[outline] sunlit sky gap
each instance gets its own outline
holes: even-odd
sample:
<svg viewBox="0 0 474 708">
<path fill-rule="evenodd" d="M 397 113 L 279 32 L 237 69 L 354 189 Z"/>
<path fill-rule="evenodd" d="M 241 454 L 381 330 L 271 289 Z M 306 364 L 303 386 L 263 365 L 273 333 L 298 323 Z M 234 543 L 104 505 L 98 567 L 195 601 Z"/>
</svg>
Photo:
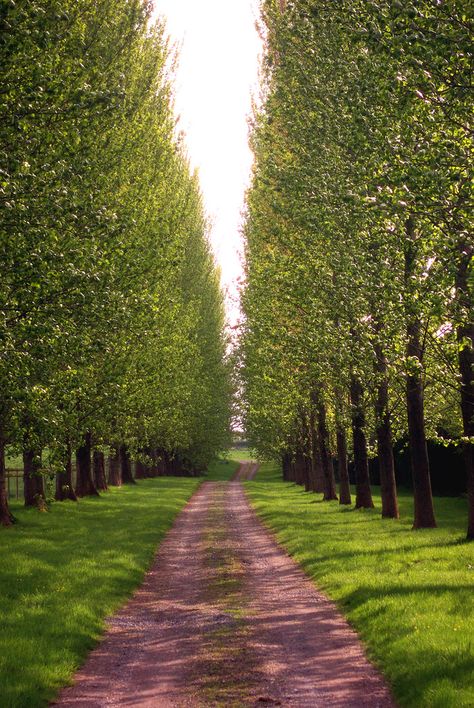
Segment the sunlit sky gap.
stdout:
<svg viewBox="0 0 474 708">
<path fill-rule="evenodd" d="M 248 183 L 252 159 L 248 144 L 248 117 L 250 113 L 252 97 L 258 93 L 258 69 L 261 44 L 255 25 L 258 15 L 258 0 L 155 0 L 155 14 L 165 18 L 168 33 L 172 43 L 178 46 L 180 55 L 175 84 L 176 96 L 176 110 L 180 117 L 179 127 L 184 131 L 192 166 L 198 169 L 207 211 L 213 223 L 211 238 L 216 258 L 222 269 L 222 282 L 229 294 L 228 313 L 233 321 L 237 315 L 232 301 L 236 293 L 236 282 L 241 274 L 239 227 L 245 189 Z"/>
</svg>

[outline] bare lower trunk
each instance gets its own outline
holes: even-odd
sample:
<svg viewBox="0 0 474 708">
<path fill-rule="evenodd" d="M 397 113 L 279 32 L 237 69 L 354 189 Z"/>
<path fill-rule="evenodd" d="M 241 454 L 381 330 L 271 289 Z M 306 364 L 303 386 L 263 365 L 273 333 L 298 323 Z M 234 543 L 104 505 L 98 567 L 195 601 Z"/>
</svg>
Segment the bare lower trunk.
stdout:
<svg viewBox="0 0 474 708">
<path fill-rule="evenodd" d="M 149 460 L 145 465 L 146 471 L 146 478 L 152 478 L 156 477 L 158 473 L 157 464 L 157 454 L 156 449 L 149 447 L 145 448 L 145 453 Z"/>
<path fill-rule="evenodd" d="M 379 377 L 376 406 L 378 459 L 381 487 L 382 509 L 382 517 L 399 519 L 399 514 L 395 474 L 391 425 L 389 407 L 389 400 L 387 374 L 387 363 L 381 346 L 377 345 L 376 350 L 377 362 L 376 366 Z"/>
<path fill-rule="evenodd" d="M 164 476 L 168 474 L 169 470 L 168 468 L 169 464 L 169 456 L 166 450 L 162 448 L 156 448 L 154 451 L 154 468 L 156 476 Z"/>
<path fill-rule="evenodd" d="M 460 258 L 456 276 L 456 288 L 458 300 L 461 307 L 462 317 L 465 321 L 457 327 L 457 337 L 459 345 L 459 368 L 461 376 L 461 408 L 463 423 L 463 434 L 467 440 L 463 444 L 463 451 L 467 481 L 468 503 L 468 519 L 467 540 L 474 540 L 474 445 L 472 441 L 474 437 L 474 324 L 472 318 L 473 303 L 469 284 L 470 270 L 472 266 L 473 246 L 460 242 L 458 247 Z"/>
<path fill-rule="evenodd" d="M 135 463 L 135 479 L 144 479 L 148 477 L 148 471 L 147 467 L 144 462 L 140 460 L 136 460 Z"/>
<path fill-rule="evenodd" d="M 410 216 L 406 221 L 405 264 L 405 303 L 407 338 L 406 350 L 408 367 L 406 387 L 407 412 L 409 435 L 409 441 L 414 492 L 414 529 L 436 527 L 431 486 L 429 461 L 426 442 L 424 416 L 423 385 L 422 377 L 423 347 L 421 341 L 421 325 L 418 295 L 413 285 L 418 251 L 416 227 L 414 217 Z"/>
<path fill-rule="evenodd" d="M 294 479 L 295 483 L 301 486 L 306 486 L 306 478 L 305 480 L 306 470 L 305 461 L 301 449 L 297 449 L 294 455 L 293 463 L 294 475 Z"/>
<path fill-rule="evenodd" d="M 301 454 L 301 461 L 305 491 L 310 493 L 312 490 L 311 467 L 311 459 L 304 450 Z"/>
<path fill-rule="evenodd" d="M 326 408 L 324 402 L 319 399 L 317 408 L 318 426 L 318 435 L 320 452 L 324 481 L 324 494 L 323 498 L 325 501 L 336 500 L 338 499 L 336 491 L 333 462 L 329 445 L 329 432 L 326 420 Z"/>
<path fill-rule="evenodd" d="M 109 464 L 108 485 L 113 486 L 119 487 L 122 485 L 121 472 L 120 457 L 118 448 L 115 446 L 111 446 L 110 451 L 109 460 Z"/>
<path fill-rule="evenodd" d="M 132 472 L 131 463 L 127 446 L 123 444 L 120 447 L 120 454 L 121 470 L 122 482 L 125 484 L 134 484 L 136 483 L 133 477 Z"/>
<path fill-rule="evenodd" d="M 325 488 L 324 473 L 321 458 L 319 439 L 318 427 L 315 419 L 315 415 L 313 414 L 311 423 L 312 429 L 312 480 L 313 478 L 312 490 L 316 493 L 323 493 Z"/>
<path fill-rule="evenodd" d="M 77 501 L 77 497 L 74 489 L 72 475 L 72 452 L 70 443 L 68 442 L 66 447 L 66 451 L 64 463 L 64 470 L 56 475 L 56 486 L 55 497 L 56 501 L 63 501 L 67 499 L 74 501 Z"/>
<path fill-rule="evenodd" d="M 0 525 L 5 527 L 10 526 L 14 523 L 14 518 L 9 509 L 8 498 L 6 474 L 5 455 L 5 441 L 0 437 Z"/>
<path fill-rule="evenodd" d="M 168 453 L 165 449 L 161 448 L 156 448 L 154 451 L 154 465 L 155 475 L 160 476 L 165 476 L 169 474 L 169 457 Z"/>
<path fill-rule="evenodd" d="M 83 443 L 76 451 L 77 476 L 76 485 L 76 493 L 78 497 L 91 496 L 100 496 L 95 486 L 92 474 L 91 453 L 91 435 L 89 432 L 84 435 Z"/>
<path fill-rule="evenodd" d="M 353 435 L 354 460 L 356 475 L 356 508 L 373 508 L 374 506 L 371 493 L 368 462 L 367 447 L 365 432 L 365 416 L 363 408 L 362 393 L 362 386 L 355 376 L 352 376 L 351 381 L 352 426 Z"/>
<path fill-rule="evenodd" d="M 412 474 L 414 489 L 414 529 L 436 527 L 430 476 L 430 469 L 425 432 L 424 413 L 423 388 L 421 373 L 421 365 L 420 322 L 418 320 L 409 322 L 407 330 L 408 337 L 407 348 L 407 354 L 409 361 L 415 359 L 420 365 L 418 370 L 411 369 L 406 381 L 407 411 Z"/>
<path fill-rule="evenodd" d="M 41 473 L 41 455 L 40 451 L 31 448 L 28 446 L 23 449 L 24 485 L 24 500 L 25 506 L 37 506 L 44 498 L 44 479 Z"/>
<path fill-rule="evenodd" d="M 350 505 L 352 502 L 351 498 L 350 483 L 348 467 L 346 434 L 344 428 L 338 424 L 337 431 L 337 445 L 338 461 L 339 485 L 339 503 L 342 505 Z"/>
<path fill-rule="evenodd" d="M 302 458 L 299 452 L 295 456 L 293 463 L 295 478 L 295 483 L 299 485 L 304 485 L 304 475 L 301 462 L 302 462 Z"/>
<path fill-rule="evenodd" d="M 463 450 L 467 479 L 468 507 L 468 520 L 467 539 L 474 540 L 474 445 L 472 441 L 474 437 L 474 380 L 473 376 L 474 366 L 474 324 L 463 328 L 459 328 L 458 337 L 464 346 L 459 353 L 459 362 L 462 380 L 461 395 L 461 404 L 464 434 L 471 441 L 463 443 Z M 470 340 L 470 345 L 466 344 Z"/>
<path fill-rule="evenodd" d="M 295 483 L 296 483 L 296 470 L 294 457 L 292 456 L 289 463 L 289 468 L 288 472 L 289 474 L 288 481 Z"/>
<path fill-rule="evenodd" d="M 94 450 L 93 457 L 93 462 L 94 480 L 97 490 L 102 491 L 107 491 L 108 487 L 107 484 L 105 468 L 105 458 L 104 453 L 98 450 Z"/>
<path fill-rule="evenodd" d="M 286 481 L 290 481 L 290 469 L 291 457 L 288 453 L 284 453 L 282 456 L 282 466 L 283 480 Z"/>
<path fill-rule="evenodd" d="M 307 462 L 308 468 L 309 490 L 314 493 L 318 485 L 317 483 L 316 470 L 314 463 L 313 455 L 312 450 L 312 444 L 311 446 L 311 457 L 308 457 Z"/>
</svg>

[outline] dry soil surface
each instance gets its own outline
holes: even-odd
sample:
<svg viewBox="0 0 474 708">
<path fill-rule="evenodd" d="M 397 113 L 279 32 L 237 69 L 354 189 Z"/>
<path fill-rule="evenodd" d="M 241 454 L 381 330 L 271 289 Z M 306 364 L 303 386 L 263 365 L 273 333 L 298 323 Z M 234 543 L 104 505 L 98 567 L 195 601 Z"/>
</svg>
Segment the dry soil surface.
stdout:
<svg viewBox="0 0 474 708">
<path fill-rule="evenodd" d="M 142 586 L 117 615 L 110 619 L 105 637 L 76 675 L 74 686 L 64 689 L 55 705 L 91 708 L 102 706 L 276 706 L 323 708 L 389 708 L 395 705 L 384 680 L 367 659 L 359 639 L 331 602 L 322 595 L 261 524 L 248 503 L 240 479 L 250 479 L 256 472 L 255 463 L 242 463 L 236 481 L 204 483 L 180 515 L 161 546 Z"/>
</svg>

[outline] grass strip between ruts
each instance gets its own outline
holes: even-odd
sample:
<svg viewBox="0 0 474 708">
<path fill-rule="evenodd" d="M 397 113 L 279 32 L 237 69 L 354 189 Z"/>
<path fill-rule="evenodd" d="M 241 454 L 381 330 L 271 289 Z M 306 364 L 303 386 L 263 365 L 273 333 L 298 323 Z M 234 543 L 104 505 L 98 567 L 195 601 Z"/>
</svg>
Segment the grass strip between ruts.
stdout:
<svg viewBox="0 0 474 708">
<path fill-rule="evenodd" d="M 41 513 L 34 509 L 24 509 L 20 503 L 12 503 L 12 509 L 19 522 L 13 528 L 0 530 L 1 563 L 0 568 L 0 707 L 5 708 L 33 708 L 46 705 L 61 687 L 67 684 L 103 632 L 105 618 L 118 609 L 141 582 L 152 561 L 158 545 L 183 507 L 202 480 L 164 477 L 140 481 L 137 485 L 111 489 L 100 497 L 52 504 L 48 513 Z M 210 478 L 225 478 L 235 471 L 237 463 L 217 461 L 210 466 Z"/>
<path fill-rule="evenodd" d="M 472 708 L 474 704 L 474 544 L 465 542 L 466 501 L 458 498 L 435 498 L 435 506 L 439 528 L 432 530 L 412 531 L 413 501 L 410 492 L 400 492 L 401 521 L 381 520 L 379 490 L 374 488 L 375 510 L 358 510 L 341 506 L 336 502 L 321 502 L 321 495 L 308 494 L 301 487 L 282 481 L 280 468 L 275 463 L 264 463 L 255 481 L 246 483 L 246 489 L 251 502 L 264 523 L 275 532 L 277 539 L 325 593 L 334 600 L 363 639 L 370 657 L 381 669 L 387 678 L 400 705 L 412 708 Z"/>
</svg>

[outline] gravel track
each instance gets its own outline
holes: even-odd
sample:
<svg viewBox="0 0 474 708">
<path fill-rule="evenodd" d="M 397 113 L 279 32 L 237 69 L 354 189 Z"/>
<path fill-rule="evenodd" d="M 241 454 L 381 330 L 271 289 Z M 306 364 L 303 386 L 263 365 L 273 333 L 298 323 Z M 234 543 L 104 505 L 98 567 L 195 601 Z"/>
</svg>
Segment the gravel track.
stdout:
<svg viewBox="0 0 474 708">
<path fill-rule="evenodd" d="M 367 659 L 359 639 L 332 603 L 318 591 L 297 565 L 278 545 L 262 525 L 248 503 L 240 480 L 252 479 L 259 467 L 253 463 L 242 463 L 234 481 L 226 483 L 205 482 L 179 516 L 161 546 L 143 584 L 128 603 L 110 620 L 104 638 L 76 675 L 74 685 L 63 690 L 55 705 L 94 708 L 105 706 L 166 707 L 197 706 L 276 706 L 323 708 L 393 708 L 395 704 L 383 679 Z M 212 523 L 220 545 L 214 564 L 208 562 L 212 547 Z M 205 673 L 211 664 L 213 668 L 212 681 Z M 233 567 L 239 581 L 231 585 Z M 223 513 L 215 514 L 220 506 Z"/>
</svg>

